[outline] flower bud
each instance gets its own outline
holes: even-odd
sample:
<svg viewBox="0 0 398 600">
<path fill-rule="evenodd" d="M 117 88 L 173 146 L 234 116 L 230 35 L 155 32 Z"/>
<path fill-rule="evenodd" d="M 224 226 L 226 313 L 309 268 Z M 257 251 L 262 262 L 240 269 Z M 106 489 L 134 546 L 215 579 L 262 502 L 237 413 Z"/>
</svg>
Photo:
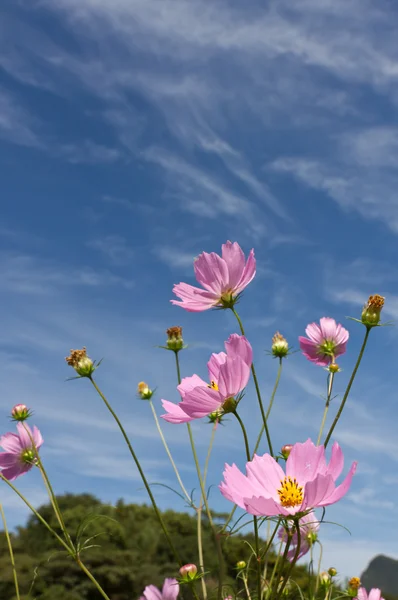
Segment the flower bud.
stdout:
<svg viewBox="0 0 398 600">
<path fill-rule="evenodd" d="M 367 302 L 363 308 L 361 317 L 362 323 L 368 327 L 373 327 L 378 325 L 380 321 L 380 317 L 381 311 L 384 305 L 385 298 L 377 294 L 370 296 Z"/>
<path fill-rule="evenodd" d="M 65 359 L 69 366 L 73 367 L 80 377 L 90 377 L 96 368 L 94 363 L 87 355 L 85 346 L 80 350 L 70 350 L 70 355 Z"/>
<path fill-rule="evenodd" d="M 152 396 L 154 392 L 155 391 L 151 390 L 145 382 L 139 382 L 137 392 L 139 397 L 144 400 L 149 400 Z"/>
<path fill-rule="evenodd" d="M 284 459 L 287 460 L 293 447 L 293 445 L 291 444 L 285 444 L 281 449 L 281 453 Z"/>
<path fill-rule="evenodd" d="M 272 348 L 271 348 L 273 356 L 276 357 L 282 358 L 287 356 L 289 350 L 289 346 L 287 340 L 278 332 L 276 332 L 272 339 Z"/>
<path fill-rule="evenodd" d="M 337 364 L 336 363 L 332 363 L 325 369 L 330 373 L 337 373 L 341 371 L 341 370 Z"/>
<path fill-rule="evenodd" d="M 361 582 L 359 577 L 352 577 L 349 581 L 348 583 L 349 587 L 353 589 L 354 590 L 358 590 L 361 585 Z"/>
<path fill-rule="evenodd" d="M 328 572 L 331 577 L 335 577 L 337 575 L 337 571 L 334 567 L 330 567 L 328 570 Z"/>
<path fill-rule="evenodd" d="M 331 577 L 329 573 L 327 572 L 322 572 L 319 574 L 320 584 L 322 585 L 326 587 L 327 587 L 330 585 L 331 581 Z"/>
<path fill-rule="evenodd" d="M 30 417 L 32 413 L 31 412 L 26 405 L 22 404 L 16 404 L 11 411 L 11 417 L 13 421 L 24 421 Z"/>
<path fill-rule="evenodd" d="M 182 336 L 182 327 L 178 326 L 167 328 L 166 332 L 168 337 L 166 344 L 168 349 L 173 350 L 171 351 L 177 352 L 184 348 L 184 342 Z"/>
<path fill-rule="evenodd" d="M 187 564 L 182 566 L 179 570 L 179 572 L 181 576 L 184 581 L 189 582 L 195 579 L 197 572 L 197 568 L 195 564 Z"/>
<path fill-rule="evenodd" d="M 247 566 L 245 561 L 241 560 L 236 563 L 236 568 L 240 570 L 247 568 L 245 567 Z"/>
<path fill-rule="evenodd" d="M 213 424 L 217 422 L 220 423 L 224 414 L 225 413 L 221 410 L 223 409 L 219 409 L 213 412 L 208 415 L 209 420 L 208 422 Z"/>
</svg>

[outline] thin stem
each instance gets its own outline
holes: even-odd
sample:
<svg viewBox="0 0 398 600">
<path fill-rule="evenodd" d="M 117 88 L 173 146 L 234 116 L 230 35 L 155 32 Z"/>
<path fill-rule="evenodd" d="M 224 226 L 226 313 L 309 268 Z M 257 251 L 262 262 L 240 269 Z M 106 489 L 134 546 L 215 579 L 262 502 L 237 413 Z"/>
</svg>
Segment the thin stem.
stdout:
<svg viewBox="0 0 398 600">
<path fill-rule="evenodd" d="M 18 580 L 17 572 L 15 563 L 12 545 L 9 533 L 5 516 L 2 504 L 0 502 L 0 510 L 1 516 L 3 523 L 4 531 L 6 538 L 9 551 L 11 565 L 12 567 L 14 583 L 16 595 L 17 600 L 20 600 Z"/>
<path fill-rule="evenodd" d="M 259 542 L 258 521 L 256 516 L 253 516 L 254 529 L 255 543 L 256 554 L 257 572 L 257 581 L 258 599 L 261 600 L 262 587 L 261 574 L 261 559 L 260 555 Z M 240 425 L 243 434 L 246 452 L 247 460 L 249 461 L 251 460 L 251 456 L 249 444 L 246 430 L 244 424 L 237 411 L 234 411 L 234 415 L 237 419 Z"/>
<path fill-rule="evenodd" d="M 266 434 L 269 450 L 270 455 L 273 456 L 273 451 L 272 444 L 268 427 L 260 390 L 255 368 L 252 362 L 251 369 L 254 383 L 262 417 L 263 421 L 264 430 Z M 242 322 L 236 310 L 232 307 L 231 309 L 235 316 L 238 322 L 242 335 L 245 335 L 245 333 Z"/>
<path fill-rule="evenodd" d="M 324 442 L 324 447 L 326 448 L 334 430 L 338 422 L 343 410 L 354 380 L 361 361 L 363 356 L 368 339 L 371 328 L 367 327 L 366 332 L 362 346 L 356 363 L 341 403 L 338 411 Z"/>
<path fill-rule="evenodd" d="M 176 476 L 182 491 L 191 506 L 192 502 L 191 499 L 183 483 L 178 470 L 171 453 L 163 433 L 157 416 L 155 408 L 151 399 L 150 398 L 149 402 L 159 434 Z"/>
<path fill-rule="evenodd" d="M 271 598 L 272 596 L 273 586 L 273 582 L 276 574 L 280 559 L 282 555 L 281 553 L 283 542 L 284 541 L 281 541 L 278 552 L 277 556 L 272 573 L 268 587 L 269 587 L 271 594 Z"/>
<path fill-rule="evenodd" d="M 242 572 L 242 577 L 248 600 L 251 600 L 251 597 L 248 585 L 247 578 L 244 572 Z"/>
<path fill-rule="evenodd" d="M 111 600 L 109 597 L 95 578 L 82 562 L 77 557 L 76 561 L 79 566 L 83 572 L 84 572 L 94 585 L 100 593 L 105 600 Z"/>
<path fill-rule="evenodd" d="M 136 465 L 150 499 L 156 515 L 162 528 L 169 545 L 179 565 L 182 566 L 182 562 L 177 551 L 174 546 L 157 505 L 147 480 L 141 466 L 137 456 L 134 451 L 126 432 L 122 424 L 117 415 L 100 389 L 91 375 L 89 378 L 95 389 L 103 401 L 116 422 L 124 438 L 133 459 Z"/>
<path fill-rule="evenodd" d="M 286 574 L 283 582 L 279 590 L 278 589 L 278 594 L 275 600 L 281 597 L 286 585 L 288 581 L 299 556 L 301 544 L 301 534 L 299 520 L 295 522 L 297 534 L 297 545 L 295 554 L 291 562 L 288 570 Z M 287 555 L 286 549 L 285 554 Z"/>
<path fill-rule="evenodd" d="M 317 446 L 320 444 L 328 412 L 330 404 L 335 372 L 329 372 L 327 380 L 327 397 L 325 407 L 321 424 L 318 436 L 317 442 Z"/>
<path fill-rule="evenodd" d="M 315 591 L 315 596 L 316 596 L 319 586 L 319 579 L 321 568 L 323 553 L 323 547 L 321 543 L 319 541 L 320 551 L 318 565 L 318 570 L 316 578 Z"/>
<path fill-rule="evenodd" d="M 271 396 L 266 415 L 265 416 L 265 420 L 267 423 L 272 408 L 275 397 L 279 384 L 281 376 L 282 368 L 282 359 L 280 356 L 279 361 L 279 365 L 276 379 L 274 387 Z M 257 452 L 261 439 L 262 435 L 264 431 L 264 424 L 263 424 L 256 443 L 253 455 Z"/>
</svg>

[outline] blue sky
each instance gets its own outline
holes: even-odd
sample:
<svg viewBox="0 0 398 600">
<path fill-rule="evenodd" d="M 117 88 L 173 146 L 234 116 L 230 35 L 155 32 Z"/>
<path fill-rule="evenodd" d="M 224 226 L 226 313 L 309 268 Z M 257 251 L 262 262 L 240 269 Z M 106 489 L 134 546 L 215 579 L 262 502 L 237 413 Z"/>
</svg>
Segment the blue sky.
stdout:
<svg viewBox="0 0 398 600">
<path fill-rule="evenodd" d="M 30 405 L 45 439 L 42 454 L 57 491 L 92 492 L 104 500 L 147 501 L 133 464 L 103 405 L 86 381 L 64 382 L 71 374 L 63 360 L 70 349 L 86 345 L 92 358 L 105 358 L 97 378 L 125 423 L 151 481 L 169 481 L 173 477 L 146 404 L 135 399 L 136 383 L 143 379 L 159 389 L 155 401 L 160 413 L 160 397 L 178 401 L 172 355 L 155 347 L 165 341 L 165 328 L 182 324 L 188 348 L 181 357 L 183 373 L 205 375 L 207 359 L 237 327 L 231 315 L 221 311 L 192 315 L 170 304 L 172 285 L 182 280 L 193 283 L 192 259 L 203 250 L 218 251 L 226 239 L 237 240 L 247 252 L 254 246 L 259 268 L 240 305 L 265 397 L 271 393 L 277 366 L 264 352 L 277 329 L 295 346 L 307 323 L 326 315 L 343 322 L 352 335 L 334 388 L 342 396 L 364 334 L 362 326 L 345 320 L 346 315 L 357 316 L 370 292 L 386 295 L 385 320 L 398 318 L 397 236 L 398 232 L 398 130 L 396 119 L 398 98 L 397 11 L 392 2 L 363 0 L 309 0 L 260 2 L 157 0 L 3 0 L 0 45 L 0 161 L 2 176 L 0 238 L 3 321 L 0 348 L 2 367 L 1 430 L 9 430 L 8 411 L 17 401 Z M 397 509 L 396 390 L 396 328 L 374 330 L 349 402 L 334 437 L 342 444 L 348 462 L 358 459 L 359 468 L 348 497 L 327 511 L 327 517 L 350 528 L 352 535 L 333 525 L 323 526 L 324 568 L 334 565 L 346 576 L 357 575 L 377 552 L 395 556 L 398 527 L 391 514 Z M 275 447 L 316 436 L 322 414 L 326 374 L 297 353 L 288 359 L 270 423 Z M 208 483 L 219 484 L 224 461 L 245 464 L 237 427 L 231 420 L 218 433 Z M 164 430 L 188 488 L 196 487 L 193 465 L 186 460 L 186 428 L 164 424 Z M 38 472 L 20 479 L 20 487 L 36 505 L 46 500 Z M 253 441 L 259 417 L 253 391 L 249 387 L 241 410 Z M 24 508 L 3 486 L 2 497 L 11 525 L 26 519 Z M 202 458 L 205 454 L 210 428 L 202 421 L 193 427 Z M 161 507 L 177 507 L 176 497 L 162 488 L 156 489 Z M 230 508 L 214 487 L 211 497 L 214 509 Z"/>
</svg>

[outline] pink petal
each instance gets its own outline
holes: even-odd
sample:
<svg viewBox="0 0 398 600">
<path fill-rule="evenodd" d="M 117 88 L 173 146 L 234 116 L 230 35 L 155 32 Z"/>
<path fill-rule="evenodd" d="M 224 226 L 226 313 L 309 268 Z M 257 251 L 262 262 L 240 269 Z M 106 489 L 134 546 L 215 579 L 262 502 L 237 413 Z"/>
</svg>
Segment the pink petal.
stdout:
<svg viewBox="0 0 398 600">
<path fill-rule="evenodd" d="M 210 309 L 219 303 L 219 297 L 213 293 L 212 293 L 182 282 L 173 286 L 173 292 L 174 294 L 181 299 L 181 301 L 171 300 L 172 304 L 180 306 L 189 312 L 199 312 Z"/>
<path fill-rule="evenodd" d="M 307 540 L 302 538 L 300 544 L 300 550 L 296 560 L 298 560 L 308 553 L 310 549 L 310 546 Z M 290 550 L 288 552 L 287 557 L 290 562 L 291 562 L 296 558 L 297 543 L 296 546 Z"/>
<path fill-rule="evenodd" d="M 33 438 L 36 449 L 39 449 L 43 443 L 44 442 L 42 437 L 41 433 L 36 426 L 33 426 Z"/>
<path fill-rule="evenodd" d="M 319 506 L 325 506 L 324 502 L 332 493 L 335 487 L 333 479 L 331 475 L 318 475 L 315 479 L 306 483 L 304 491 L 304 497 L 301 510 L 305 510 L 308 508 L 315 508 Z"/>
<path fill-rule="evenodd" d="M 368 600 L 380 600 L 381 598 L 381 590 L 378 588 L 372 588 L 369 593 L 368 596 Z"/>
<path fill-rule="evenodd" d="M 329 341 L 335 341 L 337 332 L 337 324 L 335 320 L 328 317 L 324 317 L 320 319 L 320 327 L 322 334 L 322 338 Z"/>
<path fill-rule="evenodd" d="M 162 596 L 163 600 L 176 600 L 179 593 L 179 585 L 176 579 L 174 578 L 166 578 L 163 585 L 162 592 Z"/>
<path fill-rule="evenodd" d="M 327 502 L 323 502 L 320 506 L 326 506 L 334 503 L 341 499 L 348 491 L 350 487 L 352 480 L 353 476 L 356 472 L 357 462 L 354 462 L 351 467 L 346 477 L 340 485 L 336 487 L 329 497 L 326 498 Z"/>
<path fill-rule="evenodd" d="M 283 470 L 273 457 L 268 454 L 264 454 L 262 457 L 255 455 L 252 461 L 248 462 L 246 466 L 247 476 L 250 481 L 257 484 L 262 496 L 273 498 L 276 502 L 280 499 L 277 491 L 281 486 L 281 481 L 285 479 L 285 474 Z"/>
<path fill-rule="evenodd" d="M 26 463 L 18 462 L 12 466 L 5 468 L 1 471 L 2 474 L 7 480 L 12 481 L 16 479 L 30 470 L 33 466 Z"/>
<path fill-rule="evenodd" d="M 335 339 L 337 344 L 346 344 L 349 338 L 349 332 L 340 324 L 337 325 L 336 335 Z"/>
<path fill-rule="evenodd" d="M 224 399 L 235 396 L 246 387 L 250 376 L 250 367 L 239 357 L 232 359 L 227 357 L 226 361 L 220 368 L 218 380 L 218 385 L 220 394 Z"/>
<path fill-rule="evenodd" d="M 232 358 L 239 356 L 243 359 L 245 363 L 251 366 L 253 359 L 253 352 L 252 347 L 245 336 L 243 336 L 236 334 L 231 334 L 225 344 L 226 351 L 228 356 Z"/>
<path fill-rule="evenodd" d="M 161 415 L 161 417 L 168 422 L 177 424 L 182 423 L 188 422 L 192 420 L 192 417 L 188 416 L 181 407 L 180 405 L 171 402 L 166 400 L 161 400 L 163 408 L 167 411 L 166 414 Z"/>
<path fill-rule="evenodd" d="M 245 508 L 247 512 L 256 516 L 269 516 L 284 515 L 286 516 L 292 514 L 285 509 L 285 508 L 278 504 L 271 498 L 255 497 L 250 498 L 244 498 L 244 502 Z"/>
<path fill-rule="evenodd" d="M 146 599 L 147 600 L 162 600 L 162 595 L 160 591 L 154 585 L 150 585 L 145 587 L 143 594 Z"/>
<path fill-rule="evenodd" d="M 235 289 L 238 285 L 242 277 L 245 267 L 245 257 L 243 252 L 238 243 L 228 241 L 222 245 L 222 257 L 227 265 L 229 274 L 228 283 L 228 288 Z"/>
<path fill-rule="evenodd" d="M 201 418 L 219 409 L 222 404 L 222 400 L 218 391 L 210 388 L 197 387 L 191 391 L 186 393 L 184 399 L 180 404 L 180 406 L 186 414 L 193 418 Z"/>
<path fill-rule="evenodd" d="M 184 398 L 185 394 L 190 391 L 197 387 L 207 387 L 208 384 L 197 375 L 195 374 L 192 376 L 183 378 L 181 382 L 177 387 L 177 391 L 178 390 L 182 398 Z"/>
<path fill-rule="evenodd" d="M 33 435 L 31 430 L 28 424 L 26 423 L 18 422 L 17 425 L 18 434 L 20 438 L 21 447 L 25 449 L 31 449 L 33 446 L 32 441 Z"/>
<path fill-rule="evenodd" d="M 244 290 L 247 286 L 253 279 L 256 273 L 256 261 L 253 248 L 250 253 L 240 280 L 234 291 L 237 294 Z"/>
<path fill-rule="evenodd" d="M 305 330 L 307 335 L 315 344 L 319 345 L 323 340 L 323 336 L 320 328 L 318 324 L 314 322 L 314 323 L 309 324 Z"/>
<path fill-rule="evenodd" d="M 360 587 L 358 590 L 357 595 L 357 599 L 360 600 L 368 600 L 368 595 L 365 588 L 364 587 Z"/>
<path fill-rule="evenodd" d="M 209 381 L 213 381 L 217 384 L 218 383 L 220 367 L 223 363 L 224 365 L 227 355 L 223 352 L 217 354 L 215 353 L 212 354 L 208 363 L 207 364 L 209 376 Z"/>
<path fill-rule="evenodd" d="M 219 488 L 223 496 L 243 509 L 245 509 L 245 505 L 243 501 L 243 494 L 259 494 L 260 492 L 256 483 L 249 480 L 238 468 L 234 463 L 232 466 L 225 464 L 225 468 L 223 473 L 224 481 L 220 484 Z"/>
<path fill-rule="evenodd" d="M 204 288 L 213 293 L 220 298 L 223 293 L 228 287 L 229 274 L 226 262 L 217 254 L 213 252 L 211 254 L 204 252 L 197 257 L 194 263 L 194 268 L 196 279 Z"/>
<path fill-rule="evenodd" d="M 0 468 L 6 468 L 13 467 L 13 466 L 21 464 L 21 460 L 19 455 L 15 453 L 7 452 L 3 452 L 1 453 L 0 454 Z"/>
<path fill-rule="evenodd" d="M 346 343 L 342 343 L 337 345 L 336 345 L 334 350 L 334 354 L 336 358 L 346 352 Z"/>
<path fill-rule="evenodd" d="M 0 446 L 4 448 L 7 452 L 11 452 L 19 454 L 21 453 L 22 448 L 19 436 L 13 433 L 9 432 L 0 437 Z"/>
<path fill-rule="evenodd" d="M 343 470 L 344 464 L 344 457 L 341 448 L 337 442 L 333 443 L 331 457 L 329 464 L 326 469 L 325 474 L 330 474 L 333 478 L 335 482 Z"/>
<path fill-rule="evenodd" d="M 309 481 L 313 480 L 317 474 L 326 470 L 326 465 L 323 446 L 315 446 L 309 438 L 305 443 L 296 443 L 291 451 L 286 463 L 286 475 L 297 479 L 300 486 L 304 486 Z"/>
</svg>

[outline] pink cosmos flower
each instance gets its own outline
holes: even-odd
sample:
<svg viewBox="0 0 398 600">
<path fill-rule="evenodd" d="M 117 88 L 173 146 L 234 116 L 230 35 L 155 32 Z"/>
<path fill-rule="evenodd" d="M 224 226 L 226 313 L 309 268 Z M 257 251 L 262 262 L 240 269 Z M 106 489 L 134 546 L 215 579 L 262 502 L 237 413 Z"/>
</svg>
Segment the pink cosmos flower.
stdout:
<svg viewBox="0 0 398 600">
<path fill-rule="evenodd" d="M 320 524 L 313 511 L 312 511 L 299 519 L 300 533 L 300 550 L 297 559 L 298 560 L 308 552 L 313 544 L 316 540 L 320 525 Z M 296 553 L 298 541 L 297 531 L 295 526 L 291 527 L 292 534 L 293 532 L 290 548 L 287 555 L 288 560 L 292 561 L 294 558 Z M 281 527 L 278 532 L 278 536 L 281 541 L 286 541 L 287 535 L 285 528 Z"/>
<path fill-rule="evenodd" d="M 337 357 L 346 352 L 346 345 L 349 337 L 349 333 L 341 324 L 337 324 L 334 319 L 327 317 L 320 318 L 320 324 L 314 323 L 309 324 L 306 329 L 307 338 L 303 336 L 299 336 L 299 341 L 302 352 L 307 359 L 321 366 L 325 366 L 331 363 Z"/>
<path fill-rule="evenodd" d="M 162 400 L 162 404 L 167 413 L 161 416 L 167 421 L 173 423 L 181 423 L 190 421 L 197 418 L 201 418 L 215 412 L 221 411 L 226 400 L 234 397 L 246 387 L 249 379 L 253 353 L 251 345 L 245 337 L 237 334 L 232 334 L 225 343 L 226 353 L 213 354 L 208 362 L 209 384 L 195 374 L 193 376 L 184 378 L 177 388 L 182 398 L 182 402 L 175 404 L 166 400 Z"/>
<path fill-rule="evenodd" d="M 175 578 L 165 578 L 161 592 L 157 587 L 153 585 L 146 586 L 140 600 L 176 600 L 179 593 L 179 584 Z"/>
<path fill-rule="evenodd" d="M 174 286 L 173 293 L 182 300 L 170 300 L 173 304 L 181 306 L 189 312 L 200 312 L 218 306 L 232 305 L 236 298 L 254 278 L 256 271 L 256 262 L 252 248 L 246 263 L 244 254 L 238 243 L 227 241 L 222 247 L 222 257 L 213 252 L 209 254 L 204 252 L 195 259 L 194 266 L 195 275 L 198 282 L 204 289 L 199 288 L 182 282 Z"/>
<path fill-rule="evenodd" d="M 34 464 L 36 453 L 29 434 L 32 436 L 36 450 L 43 444 L 43 439 L 39 430 L 34 426 L 32 432 L 29 426 L 25 423 L 17 422 L 17 434 L 9 432 L 0 437 L 0 446 L 4 448 L 5 452 L 0 452 L 0 468 L 3 476 L 10 481 L 14 480 L 21 475 L 29 471 Z"/>
<path fill-rule="evenodd" d="M 356 469 L 356 462 L 353 463 L 348 474 L 342 483 L 336 487 L 335 482 L 341 473 L 344 465 L 344 458 L 340 447 L 337 442 L 333 444 L 330 462 L 326 464 L 324 446 L 315 446 L 309 438 L 305 443 L 295 443 L 286 462 L 286 474 L 276 460 L 268 454 L 261 456 L 255 455 L 252 461 L 246 464 L 246 476 L 234 465 L 225 465 L 224 480 L 220 486 L 221 493 L 229 500 L 241 507 L 251 514 L 258 516 L 274 516 L 278 515 L 287 517 L 319 507 L 330 505 L 341 499 L 347 492 Z"/>
<path fill-rule="evenodd" d="M 381 590 L 378 588 L 372 588 L 369 593 L 368 595 L 364 587 L 360 587 L 358 590 L 356 599 L 354 600 L 384 600 L 384 599 L 381 595 Z"/>
</svg>

